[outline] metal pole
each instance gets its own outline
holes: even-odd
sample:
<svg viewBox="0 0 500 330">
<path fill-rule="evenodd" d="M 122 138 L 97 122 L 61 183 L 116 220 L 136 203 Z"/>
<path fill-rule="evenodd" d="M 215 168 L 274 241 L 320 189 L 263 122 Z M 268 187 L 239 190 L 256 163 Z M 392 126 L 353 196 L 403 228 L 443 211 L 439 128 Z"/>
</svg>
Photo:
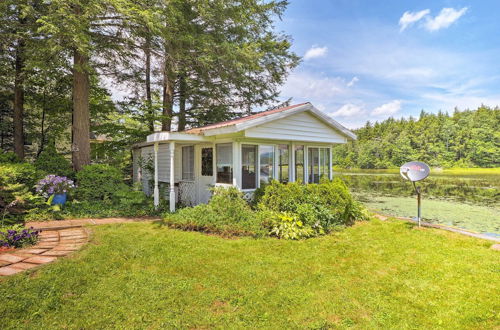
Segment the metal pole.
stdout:
<svg viewBox="0 0 500 330">
<path fill-rule="evenodd" d="M 417 188 L 417 192 L 418 210 L 418 225 L 420 228 L 421 224 L 421 192 L 420 187 Z"/>
<path fill-rule="evenodd" d="M 420 228 L 421 224 L 421 191 L 420 187 L 416 187 L 416 185 L 414 181 L 412 181 L 415 191 L 417 194 L 417 217 L 418 225 Z"/>
</svg>

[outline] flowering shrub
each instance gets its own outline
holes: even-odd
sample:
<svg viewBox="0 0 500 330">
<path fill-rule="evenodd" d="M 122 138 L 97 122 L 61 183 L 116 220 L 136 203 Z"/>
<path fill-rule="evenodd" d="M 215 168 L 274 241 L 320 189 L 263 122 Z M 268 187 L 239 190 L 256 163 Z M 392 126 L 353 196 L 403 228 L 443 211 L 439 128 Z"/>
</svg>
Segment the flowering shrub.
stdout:
<svg viewBox="0 0 500 330">
<path fill-rule="evenodd" d="M 51 195 L 56 194 L 61 194 L 69 192 L 71 189 L 75 188 L 74 182 L 66 177 L 53 175 L 48 175 L 37 183 L 36 188 L 35 186 L 37 192 L 47 198 Z"/>
<path fill-rule="evenodd" d="M 7 248 L 18 248 L 26 246 L 35 244 L 38 240 L 39 234 L 40 231 L 33 230 L 33 228 L 24 228 L 20 225 L 16 225 L 9 228 L 0 229 L 0 247 Z"/>
</svg>

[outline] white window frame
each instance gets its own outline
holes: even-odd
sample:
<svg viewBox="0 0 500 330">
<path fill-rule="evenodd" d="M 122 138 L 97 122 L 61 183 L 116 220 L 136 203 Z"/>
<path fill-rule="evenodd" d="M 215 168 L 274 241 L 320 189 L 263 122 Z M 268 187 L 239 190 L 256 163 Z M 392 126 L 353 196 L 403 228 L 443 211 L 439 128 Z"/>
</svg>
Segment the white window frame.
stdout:
<svg viewBox="0 0 500 330">
<path fill-rule="evenodd" d="M 260 181 L 260 168 L 261 164 L 260 159 L 260 146 L 268 146 L 273 147 L 273 172 L 272 179 L 276 179 L 278 168 L 278 149 L 279 145 L 286 144 L 290 147 L 290 143 L 280 143 L 272 142 L 274 143 L 256 142 L 250 142 L 242 141 L 239 148 L 240 158 L 242 157 L 242 145 L 257 145 L 257 169 L 256 173 L 257 179 L 257 188 L 251 189 L 241 189 L 242 191 L 247 192 L 251 192 L 258 188 L 261 186 Z M 289 165 L 291 160 L 290 151 L 289 153 Z M 290 175 L 290 169 L 289 171 L 289 177 Z M 239 166 L 242 167 L 242 164 Z"/>
<path fill-rule="evenodd" d="M 234 154 L 234 149 L 233 145 L 234 145 L 233 141 L 224 142 L 220 141 L 222 142 L 217 142 L 213 144 L 214 148 L 214 185 L 217 186 L 233 186 L 234 178 L 235 178 L 235 174 L 234 163 L 233 165 L 235 155 Z M 231 156 L 232 178 L 232 182 L 230 183 L 221 183 L 217 182 L 218 173 L 217 162 L 218 153 L 217 146 L 220 145 L 227 145 L 225 144 L 231 145 L 231 151 L 232 155 Z M 240 156 L 241 154 L 241 147 L 240 149 Z"/>
<path fill-rule="evenodd" d="M 308 145 L 305 145 L 305 157 L 304 161 L 305 171 L 305 179 L 308 179 L 305 183 L 309 184 L 309 172 L 309 149 L 312 148 L 318 148 L 318 163 L 319 169 L 321 166 L 321 154 L 319 151 L 320 148 L 327 149 L 329 154 L 327 167 L 328 165 L 328 176 L 331 181 L 332 177 L 332 150 L 331 146 Z"/>
<path fill-rule="evenodd" d="M 260 187 L 260 148 L 259 144 L 242 142 L 239 147 L 240 157 L 240 163 L 241 187 L 242 191 L 252 191 Z M 244 144 L 246 146 L 257 146 L 256 151 L 256 166 L 255 170 L 256 174 L 256 180 L 255 184 L 256 188 L 249 188 L 243 189 L 243 171 L 242 173 L 243 165 L 243 148 Z M 273 160 L 273 169 L 274 167 L 274 158 Z M 272 145 L 268 144 L 266 145 L 270 146 Z"/>
</svg>

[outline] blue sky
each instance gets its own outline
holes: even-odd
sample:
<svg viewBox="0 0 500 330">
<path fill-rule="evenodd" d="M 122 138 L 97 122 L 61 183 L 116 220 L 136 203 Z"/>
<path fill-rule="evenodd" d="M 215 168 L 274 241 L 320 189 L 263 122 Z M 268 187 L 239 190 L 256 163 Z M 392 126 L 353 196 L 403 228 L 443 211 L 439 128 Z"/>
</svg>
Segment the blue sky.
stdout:
<svg viewBox="0 0 500 330">
<path fill-rule="evenodd" d="M 282 99 L 293 98 L 293 103 L 309 101 L 349 128 L 361 127 L 367 120 L 379 121 L 389 117 L 418 116 L 421 109 L 431 112 L 452 111 L 456 107 L 460 109 L 475 108 L 482 104 L 493 106 L 500 105 L 500 21 L 498 17 L 500 1 L 420 1 L 386 0 L 382 1 L 354 0 L 290 0 L 289 7 L 276 27 L 293 38 L 293 50 L 303 58 L 301 64 L 292 72 L 282 90 Z"/>
</svg>

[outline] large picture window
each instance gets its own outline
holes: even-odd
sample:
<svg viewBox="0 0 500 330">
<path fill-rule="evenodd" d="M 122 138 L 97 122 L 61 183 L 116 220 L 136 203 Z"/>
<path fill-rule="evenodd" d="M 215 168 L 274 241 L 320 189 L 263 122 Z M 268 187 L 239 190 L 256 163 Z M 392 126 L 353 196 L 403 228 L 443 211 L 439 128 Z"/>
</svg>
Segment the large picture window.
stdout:
<svg viewBox="0 0 500 330">
<path fill-rule="evenodd" d="M 182 180 L 187 180 L 191 181 L 194 180 L 194 146 L 185 146 L 183 147 L 182 148 Z"/>
<path fill-rule="evenodd" d="M 308 155 L 309 183 L 319 183 L 321 177 L 324 176 L 329 177 L 330 166 L 330 153 L 329 148 L 318 148 L 308 147 Z"/>
<path fill-rule="evenodd" d="M 260 163 L 259 174 L 260 185 L 269 183 L 273 177 L 274 173 L 273 174 L 274 162 L 274 146 L 270 145 L 259 145 L 259 159 Z"/>
<path fill-rule="evenodd" d="M 285 183 L 289 181 L 289 145 L 285 144 L 284 144 L 278 146 L 278 177 L 279 181 Z"/>
<path fill-rule="evenodd" d="M 305 181 L 304 174 L 304 159 L 305 161 L 304 152 L 304 146 L 302 145 L 298 145 L 300 146 L 295 146 L 295 151 L 294 149 L 295 155 L 295 181 L 299 181 L 303 182 Z"/>
<path fill-rule="evenodd" d="M 232 146 L 231 142 L 226 144 L 216 144 L 216 167 L 217 171 L 216 180 L 217 183 L 224 183 L 231 184 L 232 182 L 233 171 L 232 164 Z"/>
<path fill-rule="evenodd" d="M 242 145 L 242 189 L 253 189 L 257 188 L 257 175 L 256 171 L 257 167 L 257 145 Z"/>
</svg>

